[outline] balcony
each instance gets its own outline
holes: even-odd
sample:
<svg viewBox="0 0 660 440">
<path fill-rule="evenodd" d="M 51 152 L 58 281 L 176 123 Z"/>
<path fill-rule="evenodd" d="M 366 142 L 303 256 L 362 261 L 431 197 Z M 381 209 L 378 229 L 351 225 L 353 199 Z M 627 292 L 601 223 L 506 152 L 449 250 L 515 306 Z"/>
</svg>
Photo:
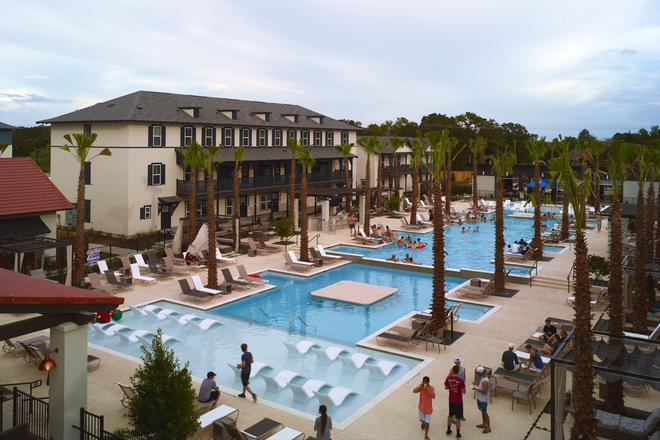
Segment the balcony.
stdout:
<svg viewBox="0 0 660 440">
<path fill-rule="evenodd" d="M 400 176 L 414 173 L 414 166 L 410 164 L 403 164 L 398 166 L 398 173 Z M 394 166 L 383 166 L 382 171 L 382 177 L 394 177 Z M 428 173 L 428 169 L 424 166 L 420 164 L 419 171 L 420 175 L 423 174 Z"/>
<path fill-rule="evenodd" d="M 239 190 L 242 191 L 271 188 L 286 188 L 289 184 L 289 175 L 279 175 L 239 178 Z M 307 174 L 307 180 L 308 184 L 323 184 L 344 183 L 344 174 L 343 170 L 332 171 Z M 233 190 L 233 178 L 226 178 L 213 181 L 213 188 L 214 194 L 230 194 Z M 176 191 L 177 195 L 185 195 L 189 194 L 190 188 L 190 181 L 177 179 Z M 206 194 L 207 187 L 205 181 L 198 180 L 196 192 L 199 194 Z M 296 186 L 298 187 L 301 182 L 301 174 L 296 174 Z"/>
</svg>

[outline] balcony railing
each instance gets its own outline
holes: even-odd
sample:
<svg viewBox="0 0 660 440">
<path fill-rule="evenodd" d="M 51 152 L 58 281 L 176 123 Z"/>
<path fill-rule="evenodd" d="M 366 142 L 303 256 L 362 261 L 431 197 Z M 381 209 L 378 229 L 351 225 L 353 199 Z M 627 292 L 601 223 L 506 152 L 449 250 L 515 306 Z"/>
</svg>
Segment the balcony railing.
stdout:
<svg viewBox="0 0 660 440">
<path fill-rule="evenodd" d="M 252 177 L 239 178 L 239 190 L 244 191 L 244 190 L 275 187 L 286 187 L 289 183 L 289 174 L 285 175 L 279 175 Z M 307 180 L 308 184 L 344 182 L 344 174 L 343 170 L 336 170 L 327 172 L 307 173 Z M 215 194 L 224 193 L 233 191 L 233 186 L 234 182 L 233 178 L 226 178 L 213 181 L 213 190 Z M 190 190 L 190 181 L 177 179 L 177 194 L 188 194 Z M 198 180 L 197 185 L 196 192 L 200 194 L 205 194 L 207 189 L 206 185 L 206 181 Z M 301 181 L 301 174 L 296 174 L 296 185 L 300 185 Z"/>
<path fill-rule="evenodd" d="M 412 174 L 414 171 L 414 166 L 410 164 L 403 164 L 398 166 L 398 175 Z M 383 166 L 382 171 L 382 176 L 394 176 L 394 166 Z M 424 166 L 419 166 L 419 173 L 422 174 L 428 173 L 428 169 Z"/>
</svg>

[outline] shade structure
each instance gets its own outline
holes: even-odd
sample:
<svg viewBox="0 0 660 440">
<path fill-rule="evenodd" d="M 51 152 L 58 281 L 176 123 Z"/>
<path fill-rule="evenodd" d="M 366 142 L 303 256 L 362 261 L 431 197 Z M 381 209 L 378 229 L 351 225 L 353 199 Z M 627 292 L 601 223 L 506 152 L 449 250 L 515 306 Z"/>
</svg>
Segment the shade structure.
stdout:
<svg viewBox="0 0 660 440">
<path fill-rule="evenodd" d="M 546 188 L 548 185 L 549 181 L 541 177 L 539 179 L 539 183 L 541 188 Z M 528 188 L 534 188 L 535 186 L 535 181 L 533 180 L 525 186 Z M 555 185 L 553 182 L 550 186 L 550 187 L 554 187 Z"/>
</svg>

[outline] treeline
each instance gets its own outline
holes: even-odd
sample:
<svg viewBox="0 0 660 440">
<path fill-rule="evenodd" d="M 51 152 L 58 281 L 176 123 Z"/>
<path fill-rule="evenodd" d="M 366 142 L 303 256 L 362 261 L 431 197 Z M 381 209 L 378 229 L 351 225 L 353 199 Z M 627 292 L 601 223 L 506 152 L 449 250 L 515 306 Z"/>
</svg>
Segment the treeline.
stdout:
<svg viewBox="0 0 660 440">
<path fill-rule="evenodd" d="M 617 133 L 612 137 L 611 141 L 618 140 L 622 140 L 627 143 L 632 143 L 636 144 L 649 145 L 651 140 L 660 139 L 660 127 L 657 125 L 652 125 L 649 131 L 642 127 L 638 132 L 634 133 L 629 132 L 625 133 Z"/>
<path fill-rule="evenodd" d="M 40 167 L 45 172 L 50 172 L 50 143 L 51 139 L 50 132 L 50 126 L 43 125 L 32 127 L 23 127 L 13 130 L 12 135 L 12 143 L 14 148 L 13 157 L 31 157 Z"/>
</svg>

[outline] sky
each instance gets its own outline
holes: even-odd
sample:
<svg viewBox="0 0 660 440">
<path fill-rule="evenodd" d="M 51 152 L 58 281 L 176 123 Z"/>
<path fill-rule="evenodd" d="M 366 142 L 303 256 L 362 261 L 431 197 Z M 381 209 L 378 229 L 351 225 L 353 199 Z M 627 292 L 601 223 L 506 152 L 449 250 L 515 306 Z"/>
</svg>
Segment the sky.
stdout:
<svg viewBox="0 0 660 440">
<path fill-rule="evenodd" d="M 508 0 L 308 1 L 215 0 L 51 1 L 23 0 L 5 3 L 0 19 L 0 121 L 15 126 L 35 126 L 37 120 L 53 117 L 141 90 L 296 104 L 338 119 L 353 119 L 367 125 L 403 117 L 419 123 L 425 114 L 440 113 L 453 116 L 469 112 L 502 123 L 512 122 L 524 125 L 529 132 L 552 139 L 559 134 L 577 136 L 584 127 L 600 139 L 660 124 L 660 2 L 631 0 L 513 1 Z"/>
</svg>

